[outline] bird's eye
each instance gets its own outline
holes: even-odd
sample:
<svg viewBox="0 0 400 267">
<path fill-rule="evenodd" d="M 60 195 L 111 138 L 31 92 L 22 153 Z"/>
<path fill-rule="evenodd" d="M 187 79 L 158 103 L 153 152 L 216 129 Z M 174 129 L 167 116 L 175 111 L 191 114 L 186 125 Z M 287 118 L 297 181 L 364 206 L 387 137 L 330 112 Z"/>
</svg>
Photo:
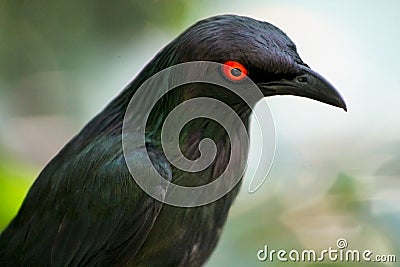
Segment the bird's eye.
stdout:
<svg viewBox="0 0 400 267">
<path fill-rule="evenodd" d="M 228 61 L 226 62 L 225 62 L 222 68 L 222 71 L 225 77 L 232 81 L 240 81 L 244 79 L 247 76 L 248 72 L 246 68 L 243 65 L 236 61 Z"/>
</svg>

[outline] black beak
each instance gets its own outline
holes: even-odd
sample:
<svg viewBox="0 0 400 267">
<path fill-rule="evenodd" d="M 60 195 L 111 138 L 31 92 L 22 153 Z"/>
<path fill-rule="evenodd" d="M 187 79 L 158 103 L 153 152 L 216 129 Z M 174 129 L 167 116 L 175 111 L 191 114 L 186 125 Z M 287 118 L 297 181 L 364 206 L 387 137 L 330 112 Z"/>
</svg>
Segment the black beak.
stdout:
<svg viewBox="0 0 400 267">
<path fill-rule="evenodd" d="M 265 83 L 259 83 L 258 85 L 263 92 L 265 96 L 280 95 L 292 95 L 309 98 L 318 101 L 347 110 L 345 102 L 337 90 L 323 77 L 306 66 L 299 65 L 300 74 L 290 80 L 283 79 L 278 81 L 274 81 Z"/>
</svg>

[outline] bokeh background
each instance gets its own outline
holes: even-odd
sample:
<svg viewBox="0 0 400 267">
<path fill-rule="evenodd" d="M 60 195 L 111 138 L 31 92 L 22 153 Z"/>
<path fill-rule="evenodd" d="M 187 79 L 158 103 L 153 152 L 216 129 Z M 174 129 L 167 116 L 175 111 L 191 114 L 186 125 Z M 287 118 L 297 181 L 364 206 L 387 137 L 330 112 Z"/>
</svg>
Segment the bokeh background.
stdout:
<svg viewBox="0 0 400 267">
<path fill-rule="evenodd" d="M 370 249 L 376 254 L 394 254 L 400 262 L 400 108 L 400 76 L 398 72 L 400 38 L 398 13 L 400 1 L 238 1 L 187 1 L 181 0 L 151 1 L 22 1 L 0 0 L 0 231 L 5 227 L 17 211 L 28 189 L 42 168 L 73 135 L 117 94 L 163 46 L 196 21 L 212 15 L 230 13 L 245 15 L 270 22 L 284 30 L 295 42 L 303 60 L 333 83 L 345 98 L 349 109 L 347 113 L 335 108 L 305 99 L 287 96 L 267 99 L 275 119 L 277 138 L 277 149 L 274 164 L 264 185 L 255 194 L 249 194 L 245 186 L 231 211 L 221 241 L 206 266 L 282 266 L 290 263 L 257 261 L 257 251 L 267 245 L 271 249 L 313 249 L 317 251 L 331 247 L 336 248 L 336 240 L 344 237 L 347 241 L 350 249 Z M 310 266 L 365 266 L 361 263 L 334 263 L 327 261 Z M 261 140 L 258 134 L 252 133 L 252 145 L 257 146 Z M 382 264 L 374 263 L 370 266 L 399 266 L 394 263 Z M 249 171 L 256 166 L 250 154 Z M 308 266 L 308 263 L 291 263 L 298 266 Z"/>
</svg>

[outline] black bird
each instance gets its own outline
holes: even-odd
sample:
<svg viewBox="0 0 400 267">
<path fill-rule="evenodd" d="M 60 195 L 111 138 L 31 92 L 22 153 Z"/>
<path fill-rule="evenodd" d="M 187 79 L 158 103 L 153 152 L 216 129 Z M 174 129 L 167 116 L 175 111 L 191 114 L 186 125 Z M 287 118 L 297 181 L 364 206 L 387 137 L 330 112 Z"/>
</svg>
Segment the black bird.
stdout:
<svg viewBox="0 0 400 267">
<path fill-rule="evenodd" d="M 207 169 L 194 173 L 187 173 L 168 163 L 160 144 L 161 123 L 176 105 L 188 99 L 199 96 L 205 96 L 222 100 L 233 108 L 247 127 L 251 109 L 235 94 L 223 88 L 202 83 L 189 84 L 173 90 L 160 100 L 153 110 L 146 126 L 146 146 L 133 151 L 124 159 L 121 141 L 124 115 L 130 100 L 141 85 L 154 74 L 168 67 L 181 63 L 195 61 L 211 61 L 232 66 L 227 73 L 220 69 L 221 74 L 234 83 L 236 78 L 246 75 L 256 83 L 265 97 L 276 95 L 293 95 L 310 98 L 346 110 L 346 105 L 337 91 L 323 78 L 311 69 L 300 59 L 294 43 L 278 28 L 266 22 L 235 15 L 221 15 L 199 21 L 185 31 L 159 52 L 130 84 L 102 111 L 85 126 L 48 164 L 39 175 L 26 197 L 17 215 L 0 236 L 0 266 L 201 266 L 208 258 L 217 244 L 230 207 L 239 190 L 240 182 L 227 194 L 216 201 L 206 205 L 188 208 L 172 206 L 158 201 L 149 196 L 134 182 L 125 161 L 135 162 L 140 165 L 145 154 L 148 154 L 154 166 L 163 177 L 175 183 L 192 186 L 208 183 L 220 175 L 229 161 L 231 146 L 227 133 L 217 122 L 203 118 L 193 120 L 185 126 L 180 135 L 180 145 L 183 155 L 192 160 L 199 157 L 198 142 L 207 137 L 213 139 L 218 150 L 216 158 Z M 238 159 L 244 163 L 247 159 L 247 151 L 245 146 Z M 145 175 L 147 166 L 143 164 L 143 171 L 138 175 Z"/>
</svg>

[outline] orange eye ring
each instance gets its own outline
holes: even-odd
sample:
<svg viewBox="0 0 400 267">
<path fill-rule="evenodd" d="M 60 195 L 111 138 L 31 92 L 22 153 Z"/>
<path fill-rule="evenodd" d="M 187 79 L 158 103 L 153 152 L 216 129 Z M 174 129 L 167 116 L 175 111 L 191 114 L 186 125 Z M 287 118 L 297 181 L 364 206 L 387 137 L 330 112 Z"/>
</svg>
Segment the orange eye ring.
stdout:
<svg viewBox="0 0 400 267">
<path fill-rule="evenodd" d="M 222 67 L 222 71 L 226 78 L 227 78 L 232 81 L 236 81 L 235 82 L 243 80 L 247 75 L 248 73 L 247 69 L 240 63 L 236 61 L 226 61 Z"/>
</svg>

